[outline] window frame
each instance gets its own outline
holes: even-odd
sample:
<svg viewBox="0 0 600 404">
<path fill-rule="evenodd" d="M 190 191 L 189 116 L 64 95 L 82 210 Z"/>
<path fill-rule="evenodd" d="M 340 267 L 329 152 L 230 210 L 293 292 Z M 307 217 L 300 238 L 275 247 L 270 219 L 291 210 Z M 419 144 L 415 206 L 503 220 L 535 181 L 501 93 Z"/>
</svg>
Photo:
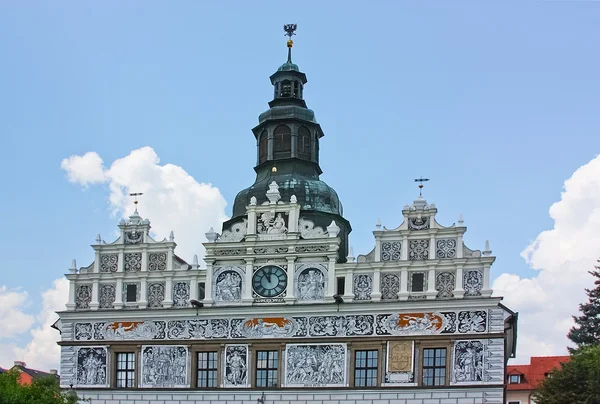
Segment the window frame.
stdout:
<svg viewBox="0 0 600 404">
<path fill-rule="evenodd" d="M 380 343 L 348 343 L 348 347 L 350 350 L 350 367 L 348 377 L 348 386 L 355 388 L 380 388 L 383 382 L 382 373 L 384 370 L 384 347 L 387 346 L 387 340 Z M 356 370 L 356 353 L 359 351 L 377 351 L 378 358 L 377 363 L 377 369 L 376 371 L 377 377 L 375 386 L 356 386 L 355 372 Z"/>
<path fill-rule="evenodd" d="M 377 349 L 363 349 L 359 348 L 354 350 L 353 359 L 352 369 L 353 387 L 359 387 L 366 388 L 379 386 L 379 363 L 381 359 L 380 355 L 380 351 Z M 366 353 L 365 362 L 365 367 L 358 367 L 358 353 Z M 364 379 L 362 376 L 359 381 L 364 381 L 364 384 L 357 384 L 357 370 L 364 370 L 365 372 Z M 375 368 L 369 366 L 369 361 L 373 359 L 369 357 L 369 354 L 374 352 L 376 354 L 375 363 Z M 369 376 L 368 371 L 375 369 L 375 377 L 374 384 L 367 384 L 373 379 Z"/>
<path fill-rule="evenodd" d="M 190 385 L 192 389 L 207 390 L 218 389 L 222 387 L 222 354 L 222 346 L 218 344 L 209 344 L 195 345 L 190 346 L 189 350 L 191 357 L 190 356 L 191 378 Z M 215 352 L 217 353 L 216 366 L 217 366 L 216 373 L 216 387 L 199 387 L 198 382 L 198 376 L 199 366 L 198 359 L 199 353 L 204 353 Z"/>
<path fill-rule="evenodd" d="M 194 369 L 195 374 L 194 376 L 195 382 L 193 386 L 197 389 L 215 389 L 219 387 L 219 372 L 220 352 L 218 349 L 210 350 L 203 350 L 194 351 L 195 364 Z M 216 356 L 214 360 L 215 362 L 215 367 L 200 368 L 200 360 L 199 356 L 202 354 L 215 354 Z M 200 381 L 199 374 L 201 370 L 207 372 L 207 376 L 206 380 L 207 382 L 207 386 L 200 386 Z M 208 382 L 210 379 L 208 376 L 213 370 L 215 373 L 215 386 L 209 386 Z M 210 358 L 206 358 L 209 365 L 210 363 Z"/>
<path fill-rule="evenodd" d="M 507 383 L 510 384 L 520 384 L 521 382 L 521 375 L 519 374 L 511 374 L 507 376 L 509 377 L 508 378 Z M 514 377 L 518 378 L 516 382 L 514 382 L 510 380 Z"/>
<path fill-rule="evenodd" d="M 415 381 L 418 386 L 430 388 L 435 388 L 439 386 L 450 386 L 452 381 L 451 379 L 452 355 L 452 341 L 448 340 L 435 340 L 430 341 L 421 341 L 419 342 L 415 341 L 415 346 L 416 362 L 417 370 L 415 375 L 417 378 Z M 444 384 L 436 385 L 425 385 L 423 380 L 424 360 L 424 349 L 446 349 L 446 356 L 444 378 Z"/>
<path fill-rule="evenodd" d="M 282 369 L 283 353 L 285 350 L 285 343 L 281 344 L 249 344 L 250 352 L 250 357 L 248 369 L 250 377 L 250 386 L 254 389 L 263 389 L 267 390 L 278 389 L 282 387 L 283 383 L 282 377 L 283 377 Z M 273 352 L 277 352 L 277 366 L 276 373 L 277 381 L 275 386 L 258 386 L 257 383 L 258 361 L 258 352 L 265 352 L 263 351 Z M 259 370 L 266 370 L 262 368 Z"/>
<path fill-rule="evenodd" d="M 110 386 L 115 389 L 122 390 L 134 389 L 138 388 L 139 379 L 140 363 L 139 357 L 140 353 L 140 348 L 136 345 L 115 345 L 111 347 L 110 354 L 111 357 L 110 362 L 110 370 L 112 371 L 110 377 Z M 133 385 L 130 387 L 118 387 L 118 374 L 119 354 L 133 354 L 133 362 L 134 366 L 132 370 L 133 371 Z M 130 370 L 123 370 L 126 371 L 132 371 Z"/>
</svg>

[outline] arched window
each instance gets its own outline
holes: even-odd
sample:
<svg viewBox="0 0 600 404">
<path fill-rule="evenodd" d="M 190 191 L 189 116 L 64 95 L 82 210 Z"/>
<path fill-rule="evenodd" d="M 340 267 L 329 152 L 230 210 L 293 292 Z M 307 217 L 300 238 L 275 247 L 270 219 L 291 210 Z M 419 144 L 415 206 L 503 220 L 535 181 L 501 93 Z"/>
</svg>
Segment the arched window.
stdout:
<svg viewBox="0 0 600 404">
<path fill-rule="evenodd" d="M 273 158 L 282 158 L 291 157 L 291 131 L 289 127 L 284 125 L 280 125 L 274 129 L 273 146 Z"/>
<path fill-rule="evenodd" d="M 297 149 L 298 157 L 307 160 L 311 160 L 311 132 L 305 127 L 303 126 L 299 128 L 298 135 L 298 145 Z"/>
<path fill-rule="evenodd" d="M 267 161 L 268 157 L 268 134 L 266 130 L 261 133 L 259 140 L 259 164 L 264 162 Z"/>
</svg>

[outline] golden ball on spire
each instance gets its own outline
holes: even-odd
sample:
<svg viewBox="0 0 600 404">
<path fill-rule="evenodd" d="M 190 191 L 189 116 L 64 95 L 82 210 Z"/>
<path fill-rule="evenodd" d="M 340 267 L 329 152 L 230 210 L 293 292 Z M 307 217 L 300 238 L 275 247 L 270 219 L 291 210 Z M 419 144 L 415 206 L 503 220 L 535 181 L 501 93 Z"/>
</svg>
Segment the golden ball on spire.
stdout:
<svg viewBox="0 0 600 404">
<path fill-rule="evenodd" d="M 292 48 L 293 46 L 293 42 L 290 38 L 287 42 L 287 46 L 288 48 Z"/>
</svg>

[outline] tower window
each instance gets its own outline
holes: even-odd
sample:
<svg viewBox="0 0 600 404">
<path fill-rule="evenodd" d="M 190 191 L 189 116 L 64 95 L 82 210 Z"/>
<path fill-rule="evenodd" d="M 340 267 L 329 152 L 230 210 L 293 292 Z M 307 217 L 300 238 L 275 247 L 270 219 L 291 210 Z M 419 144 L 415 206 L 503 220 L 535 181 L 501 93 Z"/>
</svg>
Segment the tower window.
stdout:
<svg viewBox="0 0 600 404">
<path fill-rule="evenodd" d="M 288 80 L 284 80 L 281 84 L 280 97 L 291 97 L 292 95 L 292 82 Z"/>
<path fill-rule="evenodd" d="M 298 157 L 308 160 L 312 159 L 311 158 L 311 132 L 304 126 L 299 128 L 298 135 Z"/>
<path fill-rule="evenodd" d="M 282 158 L 291 157 L 291 131 L 289 127 L 284 125 L 281 125 L 275 128 L 273 140 L 273 158 Z"/>
<path fill-rule="evenodd" d="M 259 140 L 259 164 L 264 162 L 267 161 L 268 157 L 268 134 L 266 130 L 261 133 Z"/>
</svg>

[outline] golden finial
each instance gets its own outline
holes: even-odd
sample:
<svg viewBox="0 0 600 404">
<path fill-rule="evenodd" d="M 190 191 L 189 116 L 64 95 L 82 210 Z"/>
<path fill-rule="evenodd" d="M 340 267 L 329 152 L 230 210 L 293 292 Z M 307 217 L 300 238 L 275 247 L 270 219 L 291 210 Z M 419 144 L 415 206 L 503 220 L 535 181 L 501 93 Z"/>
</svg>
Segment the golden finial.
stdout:
<svg viewBox="0 0 600 404">
<path fill-rule="evenodd" d="M 292 48 L 293 46 L 293 42 L 290 38 L 287 42 L 287 46 L 288 48 Z"/>
</svg>

